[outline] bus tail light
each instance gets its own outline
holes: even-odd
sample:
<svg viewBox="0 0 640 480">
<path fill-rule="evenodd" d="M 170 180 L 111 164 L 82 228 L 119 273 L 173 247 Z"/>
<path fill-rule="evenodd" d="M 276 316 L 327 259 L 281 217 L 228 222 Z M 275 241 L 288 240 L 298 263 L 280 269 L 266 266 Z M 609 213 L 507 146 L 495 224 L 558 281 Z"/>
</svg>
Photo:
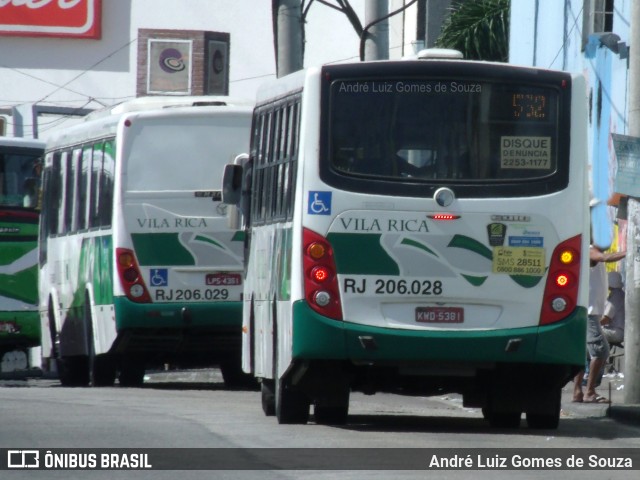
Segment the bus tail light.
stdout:
<svg viewBox="0 0 640 480">
<path fill-rule="evenodd" d="M 579 288 L 581 244 L 581 234 L 563 242 L 556 247 L 551 258 L 540 316 L 540 325 L 547 325 L 564 319 L 576 308 Z"/>
<path fill-rule="evenodd" d="M 303 229 L 303 261 L 305 298 L 312 309 L 324 316 L 338 320 L 342 320 L 342 312 L 337 275 L 332 247 L 324 237 L 308 229 Z"/>
<path fill-rule="evenodd" d="M 116 248 L 116 263 L 119 277 L 122 286 L 128 299 L 137 303 L 151 303 L 151 298 L 144 282 L 133 251 L 122 248 Z"/>
</svg>

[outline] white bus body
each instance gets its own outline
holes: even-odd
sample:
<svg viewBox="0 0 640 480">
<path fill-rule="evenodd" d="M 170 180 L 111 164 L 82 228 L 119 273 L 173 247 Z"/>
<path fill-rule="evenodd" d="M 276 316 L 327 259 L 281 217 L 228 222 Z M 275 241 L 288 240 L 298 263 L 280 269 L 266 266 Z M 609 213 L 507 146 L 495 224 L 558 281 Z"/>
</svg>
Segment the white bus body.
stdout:
<svg viewBox="0 0 640 480">
<path fill-rule="evenodd" d="M 346 422 L 350 390 L 427 394 L 461 392 L 465 405 L 480 407 L 492 425 L 517 426 L 524 412 L 531 427 L 557 427 L 561 388 L 584 363 L 587 292 L 588 202 L 584 79 L 567 73 L 459 60 L 421 60 L 332 65 L 297 73 L 265 86 L 259 93 L 254 115 L 251 147 L 240 204 L 247 218 L 248 254 L 244 289 L 243 368 L 262 380 L 264 410 L 283 423 L 305 423 L 312 404 L 317 423 Z"/>
<path fill-rule="evenodd" d="M 64 384 L 85 384 L 90 380 L 96 384 L 112 384 L 119 369 L 121 384 L 140 384 L 149 364 L 207 365 L 220 363 L 227 382 L 240 380 L 240 342 L 243 248 L 243 233 L 230 229 L 226 217 L 226 206 L 220 203 L 220 184 L 223 165 L 247 148 L 251 115 L 251 104 L 223 97 L 164 98 L 139 99 L 115 108 L 110 112 L 94 114 L 83 123 L 65 131 L 49 142 L 45 162 L 45 204 L 40 243 L 40 311 L 43 335 L 43 357 L 60 360 L 60 374 Z"/>
</svg>

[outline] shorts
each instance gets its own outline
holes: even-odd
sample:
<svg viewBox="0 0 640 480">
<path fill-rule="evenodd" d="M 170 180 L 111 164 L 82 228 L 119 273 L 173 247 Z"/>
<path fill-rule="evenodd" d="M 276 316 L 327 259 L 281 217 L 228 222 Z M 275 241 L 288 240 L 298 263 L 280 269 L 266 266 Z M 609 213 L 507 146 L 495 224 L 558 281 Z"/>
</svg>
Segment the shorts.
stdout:
<svg viewBox="0 0 640 480">
<path fill-rule="evenodd" d="M 602 328 L 600 324 L 600 320 L 601 316 L 597 315 L 588 315 L 587 336 L 587 348 L 590 358 L 598 358 L 606 360 L 609 356 L 609 345 L 602 332 Z"/>
<path fill-rule="evenodd" d="M 602 330 L 605 337 L 609 344 L 616 343 L 622 343 L 624 340 L 624 331 L 619 329 L 611 329 L 606 327 L 602 327 Z"/>
</svg>

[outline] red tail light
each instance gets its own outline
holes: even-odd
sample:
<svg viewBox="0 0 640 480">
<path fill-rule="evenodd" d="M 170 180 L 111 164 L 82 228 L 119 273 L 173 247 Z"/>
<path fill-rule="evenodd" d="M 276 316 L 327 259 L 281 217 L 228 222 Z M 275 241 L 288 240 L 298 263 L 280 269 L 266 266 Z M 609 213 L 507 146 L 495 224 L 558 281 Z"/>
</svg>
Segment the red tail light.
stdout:
<svg viewBox="0 0 640 480">
<path fill-rule="evenodd" d="M 567 317 L 576 307 L 579 288 L 581 248 L 581 234 L 559 244 L 555 249 L 551 258 L 541 311 L 540 320 L 540 325 L 547 325 L 561 320 Z"/>
<path fill-rule="evenodd" d="M 137 303 L 151 303 L 151 298 L 145 284 L 143 279 L 133 251 L 122 248 L 116 248 L 116 264 L 120 281 L 123 288 L 128 299 Z"/>
<path fill-rule="evenodd" d="M 342 312 L 337 275 L 332 247 L 324 237 L 308 229 L 303 229 L 303 260 L 305 297 L 312 309 L 324 316 L 338 320 L 342 320 Z"/>
</svg>

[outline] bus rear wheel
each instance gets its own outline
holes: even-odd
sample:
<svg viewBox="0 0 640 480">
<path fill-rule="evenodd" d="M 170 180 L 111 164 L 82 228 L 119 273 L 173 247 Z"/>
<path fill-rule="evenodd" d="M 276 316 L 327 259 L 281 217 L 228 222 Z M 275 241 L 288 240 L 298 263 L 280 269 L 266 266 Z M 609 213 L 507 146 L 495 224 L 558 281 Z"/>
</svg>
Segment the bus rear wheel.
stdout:
<svg viewBox="0 0 640 480">
<path fill-rule="evenodd" d="M 276 380 L 275 413 L 279 424 L 306 424 L 309 419 L 310 402 L 308 398 L 304 393 L 280 379 Z"/>
<path fill-rule="evenodd" d="M 261 401 L 263 413 L 267 416 L 273 416 L 276 414 L 275 399 L 275 384 L 274 380 L 268 379 L 262 379 L 261 384 Z"/>
<path fill-rule="evenodd" d="M 348 403 L 347 405 L 335 406 L 326 406 L 316 405 L 314 408 L 314 416 L 316 424 L 327 425 L 343 425 L 347 423 L 348 415 Z"/>
<path fill-rule="evenodd" d="M 224 361 L 219 365 L 225 386 L 229 388 L 250 389 L 254 389 L 257 387 L 257 383 L 253 376 L 253 375 L 245 373 L 242 369 L 241 362 L 239 358 L 234 357 Z"/>
<path fill-rule="evenodd" d="M 58 359 L 58 366 L 59 378 L 62 386 L 69 387 L 88 386 L 90 381 L 89 368 L 89 358 L 85 355 L 78 355 L 76 356 L 65 356 Z"/>
<path fill-rule="evenodd" d="M 491 427 L 496 428 L 515 429 L 519 428 L 521 419 L 521 412 L 488 412 L 486 415 L 487 420 L 488 420 Z"/>
<path fill-rule="evenodd" d="M 115 382 L 117 374 L 115 358 L 108 354 L 98 354 L 93 358 L 92 371 L 92 385 L 98 387 L 109 386 L 113 386 Z"/>
<path fill-rule="evenodd" d="M 560 414 L 561 410 L 561 399 L 562 389 L 558 387 L 557 389 L 547 392 L 545 398 L 546 402 L 542 401 L 538 402 L 538 405 L 543 407 L 542 409 L 535 411 L 528 411 L 526 414 L 526 419 L 528 427 L 532 429 L 557 429 L 559 425 Z"/>
<path fill-rule="evenodd" d="M 326 394 L 316 399 L 314 406 L 314 419 L 317 424 L 330 425 L 343 425 L 347 423 L 349 407 L 350 389 L 347 382 L 341 386 L 337 385 Z"/>
<path fill-rule="evenodd" d="M 135 358 L 128 358 L 123 360 L 120 366 L 120 372 L 118 377 L 120 386 L 127 387 L 138 387 L 142 385 L 144 381 L 145 369 L 145 364 L 143 360 Z"/>
</svg>

